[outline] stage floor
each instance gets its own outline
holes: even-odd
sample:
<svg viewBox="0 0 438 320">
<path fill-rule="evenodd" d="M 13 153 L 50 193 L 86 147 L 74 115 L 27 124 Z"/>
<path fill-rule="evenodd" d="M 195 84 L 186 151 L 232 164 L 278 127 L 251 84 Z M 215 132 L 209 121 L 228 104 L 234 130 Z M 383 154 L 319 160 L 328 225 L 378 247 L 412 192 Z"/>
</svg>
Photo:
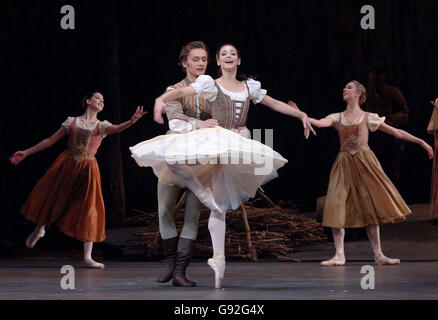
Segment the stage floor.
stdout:
<svg viewBox="0 0 438 320">
<path fill-rule="evenodd" d="M 372 261 L 360 261 L 348 262 L 344 267 L 322 267 L 316 262 L 228 262 L 223 290 L 214 289 L 213 272 L 205 262 L 191 262 L 188 274 L 190 279 L 197 281 L 198 286 L 194 288 L 186 288 L 172 287 L 171 283 L 161 284 L 155 282 L 156 275 L 166 266 L 166 262 L 135 262 L 105 261 L 106 269 L 98 270 L 82 268 L 80 260 L 56 259 L 32 259 L 0 259 L 0 299 L 73 299 L 85 299 L 182 300 L 253 300 L 338 299 L 396 299 L 438 299 L 438 261 L 422 262 L 403 262 L 399 265 L 391 266 L 374 266 Z M 62 265 L 72 265 L 75 271 L 75 290 L 65 290 L 61 289 L 61 280 L 64 275 L 60 272 Z M 367 274 L 361 274 L 361 268 L 366 265 L 373 265 L 375 273 L 375 289 L 361 289 L 361 279 Z"/>
</svg>

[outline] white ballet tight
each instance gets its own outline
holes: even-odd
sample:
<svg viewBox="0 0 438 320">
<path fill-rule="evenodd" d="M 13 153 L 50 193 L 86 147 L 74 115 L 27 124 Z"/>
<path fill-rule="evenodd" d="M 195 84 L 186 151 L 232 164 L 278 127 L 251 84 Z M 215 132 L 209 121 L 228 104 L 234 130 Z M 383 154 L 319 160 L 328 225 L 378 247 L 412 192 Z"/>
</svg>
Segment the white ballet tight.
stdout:
<svg viewBox="0 0 438 320">
<path fill-rule="evenodd" d="M 213 251 L 213 255 L 221 254 L 225 254 L 225 243 L 226 223 L 225 214 L 221 214 L 211 211 L 208 226 L 212 242 Z"/>
</svg>

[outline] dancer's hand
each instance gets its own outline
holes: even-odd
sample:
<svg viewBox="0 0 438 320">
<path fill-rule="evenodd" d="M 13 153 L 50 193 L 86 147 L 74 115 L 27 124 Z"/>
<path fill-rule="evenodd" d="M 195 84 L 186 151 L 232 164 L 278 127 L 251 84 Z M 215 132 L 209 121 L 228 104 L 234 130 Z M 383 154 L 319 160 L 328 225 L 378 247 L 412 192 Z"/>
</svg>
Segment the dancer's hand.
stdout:
<svg viewBox="0 0 438 320">
<path fill-rule="evenodd" d="M 250 130 L 246 127 L 238 127 L 237 130 L 239 135 L 245 137 L 245 138 L 249 138 L 251 135 Z"/>
<path fill-rule="evenodd" d="M 434 101 L 436 102 L 432 101 L 431 102 L 433 106 L 434 104 L 434 107 L 438 109 L 438 98 Z"/>
<path fill-rule="evenodd" d="M 307 140 L 310 134 L 310 130 L 316 137 L 316 133 L 311 124 L 310 121 L 309 117 L 304 112 L 304 117 L 303 115 L 302 120 L 301 118 L 304 128 L 304 135 Z"/>
<path fill-rule="evenodd" d="M 138 106 L 136 110 L 136 111 L 131 118 L 131 124 L 133 124 L 137 122 L 141 117 L 148 113 L 147 111 L 143 111 L 143 106 Z"/>
<path fill-rule="evenodd" d="M 213 128 L 219 125 L 218 121 L 215 119 L 210 119 L 203 121 L 199 121 L 197 124 L 197 128 L 201 129 L 204 128 Z"/>
<path fill-rule="evenodd" d="M 429 159 L 432 159 L 434 155 L 433 148 L 428 144 L 424 141 L 422 141 L 420 145 L 425 149 L 428 154 Z"/>
<path fill-rule="evenodd" d="M 154 111 L 154 121 L 155 121 L 160 124 L 164 124 L 164 120 L 162 114 L 166 112 L 166 105 L 162 99 L 158 98 L 155 100 Z"/>
<path fill-rule="evenodd" d="M 16 165 L 26 158 L 28 155 L 27 151 L 16 151 L 9 159 L 9 160 L 12 164 Z"/>
</svg>

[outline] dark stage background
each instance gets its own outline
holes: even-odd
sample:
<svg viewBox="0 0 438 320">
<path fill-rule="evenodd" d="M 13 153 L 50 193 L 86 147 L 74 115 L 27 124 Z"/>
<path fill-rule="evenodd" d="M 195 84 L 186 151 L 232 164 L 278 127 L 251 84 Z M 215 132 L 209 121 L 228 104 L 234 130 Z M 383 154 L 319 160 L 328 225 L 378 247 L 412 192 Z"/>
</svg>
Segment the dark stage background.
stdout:
<svg viewBox="0 0 438 320">
<path fill-rule="evenodd" d="M 66 145 L 66 140 L 43 152 L 31 156 L 16 167 L 8 163 L 8 158 L 17 150 L 28 148 L 54 133 L 67 117 L 81 115 L 80 99 L 89 91 L 99 90 L 105 95 L 105 108 L 98 118 L 115 123 L 128 120 L 138 104 L 143 105 L 151 112 L 127 131 L 105 139 L 97 155 L 101 170 L 108 226 L 123 226 L 123 216 L 133 215 L 132 208 L 156 212 L 156 179 L 150 168 L 139 168 L 130 157 L 129 146 L 166 132 L 166 127 L 154 123 L 151 114 L 154 98 L 161 94 L 167 85 L 180 81 L 184 77 L 176 61 L 181 46 L 192 40 L 204 40 L 210 48 L 212 59 L 219 43 L 232 41 L 242 50 L 242 69 L 258 78 L 271 96 L 284 101 L 292 99 L 311 116 L 318 117 L 343 110 L 342 89 L 349 80 L 356 79 L 366 84 L 368 67 L 376 61 L 388 66 L 388 82 L 399 87 L 406 97 L 411 113 L 407 130 L 433 144 L 432 137 L 425 131 L 433 108 L 429 101 L 438 96 L 437 69 L 438 45 L 438 1 L 344 1 L 340 0 L 296 1 L 188 1 L 178 4 L 167 1 L 17 1 L 1 1 L 1 101 L 3 111 L 1 128 L 2 146 L 1 151 L 2 235 L 6 239 L 22 221 L 19 210 L 34 185 Z M 318 136 L 304 140 L 300 123 L 260 105 L 251 106 L 248 128 L 274 128 L 274 148 L 290 161 L 279 173 L 280 177 L 264 187 L 267 193 L 274 201 L 289 200 L 304 210 L 314 210 L 316 198 L 326 193 L 330 169 L 338 150 L 338 135 L 334 129 L 318 130 Z M 418 145 L 407 145 L 403 156 L 399 189 L 408 204 L 429 201 L 431 170 L 432 163 Z M 360 7 L 366 4 L 374 5 L 376 15 L 376 30 L 362 30 Z M 76 30 L 61 30 L 61 7 L 67 3 L 75 8 Z M 207 74 L 216 75 L 215 62 L 211 61 Z"/>
</svg>

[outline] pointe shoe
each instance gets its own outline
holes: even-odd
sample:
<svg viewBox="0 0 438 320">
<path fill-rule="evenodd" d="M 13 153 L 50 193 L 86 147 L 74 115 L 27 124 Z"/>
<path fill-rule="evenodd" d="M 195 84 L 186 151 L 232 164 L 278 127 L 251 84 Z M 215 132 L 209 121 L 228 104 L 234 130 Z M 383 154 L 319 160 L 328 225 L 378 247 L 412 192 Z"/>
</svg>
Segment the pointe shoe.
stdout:
<svg viewBox="0 0 438 320">
<path fill-rule="evenodd" d="M 208 259 L 208 265 L 214 270 L 215 274 L 215 288 L 218 289 L 222 289 L 223 287 L 223 283 L 225 268 L 226 263 L 225 260 L 225 256 L 222 254 L 215 254 L 213 258 Z"/>
<path fill-rule="evenodd" d="M 84 263 L 87 268 L 100 269 L 102 269 L 106 266 L 102 263 L 99 263 L 95 261 L 92 259 L 84 259 Z"/>
<path fill-rule="evenodd" d="M 45 233 L 45 231 L 43 228 L 41 231 L 37 233 L 36 230 L 29 235 L 26 240 L 25 244 L 27 248 L 32 249 L 36 244 L 39 240 L 40 238 L 44 237 Z"/>
<path fill-rule="evenodd" d="M 207 207 L 216 213 L 223 214 L 223 212 L 217 204 L 214 199 L 213 194 L 210 188 L 208 187 L 206 188 L 195 193 L 194 193 L 197 198 Z"/>
</svg>

